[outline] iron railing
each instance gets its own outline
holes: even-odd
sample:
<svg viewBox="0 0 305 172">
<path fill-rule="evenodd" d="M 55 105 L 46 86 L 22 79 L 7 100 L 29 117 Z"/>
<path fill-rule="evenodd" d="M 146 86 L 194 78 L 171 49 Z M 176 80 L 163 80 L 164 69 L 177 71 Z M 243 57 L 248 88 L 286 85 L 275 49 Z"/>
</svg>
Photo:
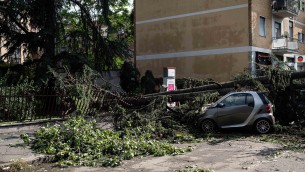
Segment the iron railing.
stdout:
<svg viewBox="0 0 305 172">
<path fill-rule="evenodd" d="M 272 7 L 273 5 L 273 12 L 287 11 L 288 12 L 292 14 L 297 15 L 299 10 L 299 2 L 300 4 L 299 0 L 273 0 Z"/>
<path fill-rule="evenodd" d="M 272 44 L 272 48 L 273 50 L 277 50 L 298 51 L 299 47 L 298 46 L 298 39 L 286 37 L 276 37 L 274 38 L 273 39 Z"/>
<path fill-rule="evenodd" d="M 102 99 L 103 94 L 99 91 L 94 91 L 89 94 L 93 95 L 90 99 L 85 99 L 79 98 L 75 96 L 69 96 L 64 94 L 60 94 L 56 92 L 53 88 L 41 88 L 37 91 L 31 90 L 33 91 L 26 90 L 25 88 L 7 87 L 0 87 L 0 122 L 22 121 L 32 121 L 40 119 L 66 118 L 72 113 L 77 112 L 88 115 L 92 115 L 101 110 L 106 105 L 107 101 L 101 103 L 97 105 L 96 101 Z"/>
</svg>

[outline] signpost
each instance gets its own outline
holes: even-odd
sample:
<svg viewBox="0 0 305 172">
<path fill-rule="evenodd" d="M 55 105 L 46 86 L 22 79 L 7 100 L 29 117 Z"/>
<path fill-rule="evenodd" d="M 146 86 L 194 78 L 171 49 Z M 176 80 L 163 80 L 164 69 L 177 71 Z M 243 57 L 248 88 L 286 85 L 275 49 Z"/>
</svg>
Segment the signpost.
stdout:
<svg viewBox="0 0 305 172">
<path fill-rule="evenodd" d="M 164 67 L 163 70 L 163 84 L 166 88 L 167 93 L 168 92 L 177 90 L 176 89 L 175 79 L 176 73 L 176 68 L 174 67 Z M 174 102 L 168 102 L 168 106 L 172 107 L 176 106 L 176 103 Z"/>
</svg>

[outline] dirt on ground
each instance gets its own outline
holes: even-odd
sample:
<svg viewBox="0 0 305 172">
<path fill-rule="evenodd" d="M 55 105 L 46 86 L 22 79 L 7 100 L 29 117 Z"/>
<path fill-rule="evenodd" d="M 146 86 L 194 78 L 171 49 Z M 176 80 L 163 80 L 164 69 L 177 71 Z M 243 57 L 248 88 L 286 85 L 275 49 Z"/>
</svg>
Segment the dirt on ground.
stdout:
<svg viewBox="0 0 305 172">
<path fill-rule="evenodd" d="M 246 137 L 237 139 L 217 139 L 207 142 L 177 145 L 180 147 L 185 147 L 189 146 L 193 147 L 193 151 L 180 155 L 175 156 L 153 157 L 152 156 L 135 158 L 124 162 L 121 166 L 113 168 L 102 168 L 82 167 L 60 168 L 54 167 L 53 164 L 41 164 L 31 171 L 47 171 L 88 172 L 138 172 L 142 171 L 147 172 L 157 172 L 180 171 L 193 171 L 196 169 L 204 169 L 217 172 L 226 172 L 230 171 L 235 172 L 243 171 L 256 172 L 270 172 L 274 171 L 287 172 L 303 172 L 305 168 L 305 154 L 291 151 L 284 151 L 281 145 L 258 141 L 255 136 Z"/>
</svg>

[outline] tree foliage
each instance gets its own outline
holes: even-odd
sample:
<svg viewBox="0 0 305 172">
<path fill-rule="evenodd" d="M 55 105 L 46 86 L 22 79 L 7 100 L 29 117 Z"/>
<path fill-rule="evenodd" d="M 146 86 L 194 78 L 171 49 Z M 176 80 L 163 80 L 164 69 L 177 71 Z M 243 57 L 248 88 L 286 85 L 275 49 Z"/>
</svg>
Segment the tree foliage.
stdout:
<svg viewBox="0 0 305 172">
<path fill-rule="evenodd" d="M 1 57 L 4 59 L 11 60 L 9 56 L 16 52 L 18 48 L 24 46 L 29 53 L 37 52 L 39 48 L 43 48 L 46 56 L 54 56 L 54 42 L 56 34 L 55 30 L 56 24 L 55 20 L 56 10 L 56 5 L 55 0 L 31 0 L 27 1 L 18 0 L 14 1 L 0 1 L 0 14 L 1 18 L 0 23 L 0 36 L 5 40 L 4 45 L 9 51 Z"/>
<path fill-rule="evenodd" d="M 136 93 L 134 92 L 139 92 L 140 86 L 140 82 L 139 80 L 140 74 L 137 68 L 130 62 L 125 61 L 122 67 L 120 75 L 120 84 L 123 90 L 130 93 L 131 92 Z"/>
<path fill-rule="evenodd" d="M 1 57 L 4 60 L 11 60 L 12 55 L 21 47 L 25 47 L 25 51 L 20 53 L 26 53 L 28 57 L 32 58 L 41 50 L 42 57 L 53 60 L 55 55 L 64 50 L 65 51 L 86 57 L 97 70 L 107 70 L 117 68 L 117 59 L 131 58 L 132 54 L 129 47 L 132 37 L 133 26 L 129 12 L 127 9 L 128 4 L 128 0 L 35 0 L 16 0 L 12 1 L 0 1 L 0 35 L 5 41 L 4 46 L 9 51 Z"/>
<path fill-rule="evenodd" d="M 77 117 L 71 119 L 60 126 L 58 125 L 44 127 L 35 132 L 35 137 L 32 141 L 27 135 L 21 135 L 21 137 L 25 143 L 31 143 L 32 148 L 41 153 L 54 155 L 54 159 L 60 166 L 74 166 L 78 165 L 87 166 L 117 166 L 121 164 L 123 160 L 128 160 L 138 156 L 152 155 L 156 156 L 173 155 L 181 154 L 186 151 L 190 151 L 190 149 L 177 148 L 167 143 L 158 141 L 153 138 L 150 132 L 139 127 L 118 132 L 109 130 L 102 130 L 95 128 L 95 121 L 88 122 L 81 117 Z"/>
</svg>

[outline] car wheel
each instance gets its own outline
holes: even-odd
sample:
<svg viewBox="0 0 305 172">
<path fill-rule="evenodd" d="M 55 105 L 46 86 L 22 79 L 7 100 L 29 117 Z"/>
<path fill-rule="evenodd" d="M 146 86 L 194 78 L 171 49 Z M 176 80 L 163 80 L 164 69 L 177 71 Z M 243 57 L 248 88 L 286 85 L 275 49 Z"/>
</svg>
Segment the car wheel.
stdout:
<svg viewBox="0 0 305 172">
<path fill-rule="evenodd" d="M 209 120 L 204 120 L 203 122 L 202 120 L 201 126 L 202 130 L 206 133 L 211 133 L 216 131 L 217 127 L 215 123 L 213 122 L 215 121 Z"/>
<path fill-rule="evenodd" d="M 260 134 L 264 134 L 267 133 L 271 131 L 271 124 L 268 120 L 264 119 L 260 119 L 258 120 L 257 120 L 254 127 L 256 132 Z"/>
</svg>

